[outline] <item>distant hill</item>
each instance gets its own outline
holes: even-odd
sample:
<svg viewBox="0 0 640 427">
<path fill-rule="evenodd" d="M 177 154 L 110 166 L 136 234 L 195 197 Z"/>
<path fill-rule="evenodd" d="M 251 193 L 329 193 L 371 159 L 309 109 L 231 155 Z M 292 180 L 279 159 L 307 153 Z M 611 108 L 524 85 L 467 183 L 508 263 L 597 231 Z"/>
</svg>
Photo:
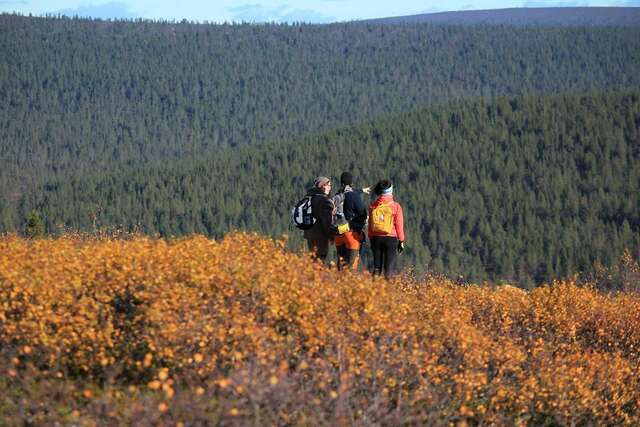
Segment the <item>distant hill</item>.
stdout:
<svg viewBox="0 0 640 427">
<path fill-rule="evenodd" d="M 640 26 L 640 7 L 574 7 L 572 8 L 514 8 L 490 10 L 459 11 L 424 14 L 377 19 L 362 21 L 369 23 L 383 23 L 387 24 L 410 23 L 427 23 L 453 25 L 502 25 L 533 26 Z"/>
</svg>

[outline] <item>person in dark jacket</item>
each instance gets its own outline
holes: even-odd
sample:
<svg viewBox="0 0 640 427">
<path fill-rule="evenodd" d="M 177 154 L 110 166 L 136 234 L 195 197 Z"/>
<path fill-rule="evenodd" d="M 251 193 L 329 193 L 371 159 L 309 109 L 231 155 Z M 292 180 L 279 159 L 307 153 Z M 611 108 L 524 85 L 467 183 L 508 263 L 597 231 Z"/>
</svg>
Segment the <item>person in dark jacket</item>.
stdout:
<svg viewBox="0 0 640 427">
<path fill-rule="evenodd" d="M 359 254 L 364 238 L 363 230 L 366 224 L 367 218 L 367 209 L 361 198 L 362 193 L 368 193 L 369 189 L 355 190 L 352 188 L 353 182 L 353 175 L 349 172 L 343 172 L 340 179 L 341 183 L 341 188 L 336 194 L 333 199 L 336 207 L 336 222 L 347 221 L 350 230 L 335 237 L 338 270 L 346 266 L 350 266 L 354 270 L 358 268 L 359 258 Z"/>
<path fill-rule="evenodd" d="M 312 196 L 311 203 L 312 209 L 312 213 L 316 221 L 310 229 L 304 231 L 304 237 L 310 250 L 315 258 L 324 261 L 328 255 L 329 247 L 329 243 L 338 232 L 338 228 L 334 221 L 334 214 L 335 208 L 333 202 L 329 197 L 332 185 L 330 179 L 321 176 L 315 179 L 313 187 L 307 191 L 307 195 Z"/>
</svg>

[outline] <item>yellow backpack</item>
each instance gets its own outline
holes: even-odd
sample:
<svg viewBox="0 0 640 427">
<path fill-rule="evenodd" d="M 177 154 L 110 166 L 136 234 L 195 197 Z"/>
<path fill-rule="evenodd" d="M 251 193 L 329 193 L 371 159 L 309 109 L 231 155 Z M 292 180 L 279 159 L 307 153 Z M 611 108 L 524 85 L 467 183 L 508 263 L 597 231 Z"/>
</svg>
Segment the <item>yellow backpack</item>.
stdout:
<svg viewBox="0 0 640 427">
<path fill-rule="evenodd" d="M 378 205 L 372 210 L 370 219 L 371 227 L 372 232 L 376 233 L 380 233 L 389 234 L 393 227 L 393 213 L 392 204 L 388 203 Z"/>
</svg>

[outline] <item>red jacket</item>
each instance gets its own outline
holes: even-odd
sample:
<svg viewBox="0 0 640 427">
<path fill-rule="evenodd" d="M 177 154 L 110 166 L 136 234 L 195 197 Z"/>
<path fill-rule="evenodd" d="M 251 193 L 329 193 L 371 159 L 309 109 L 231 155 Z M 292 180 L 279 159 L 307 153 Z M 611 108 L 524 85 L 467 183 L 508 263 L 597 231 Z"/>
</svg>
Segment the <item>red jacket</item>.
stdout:
<svg viewBox="0 0 640 427">
<path fill-rule="evenodd" d="M 377 236 L 388 236 L 397 237 L 399 241 L 404 241 L 405 237 L 404 232 L 403 212 L 400 204 L 394 201 L 392 195 L 380 195 L 369 207 L 369 218 L 371 218 L 372 211 L 381 204 L 386 203 L 390 203 L 393 211 L 393 220 L 394 226 L 389 234 L 380 233 L 373 233 L 371 227 L 371 221 L 369 221 L 369 225 L 368 234 L 369 238 Z"/>
</svg>

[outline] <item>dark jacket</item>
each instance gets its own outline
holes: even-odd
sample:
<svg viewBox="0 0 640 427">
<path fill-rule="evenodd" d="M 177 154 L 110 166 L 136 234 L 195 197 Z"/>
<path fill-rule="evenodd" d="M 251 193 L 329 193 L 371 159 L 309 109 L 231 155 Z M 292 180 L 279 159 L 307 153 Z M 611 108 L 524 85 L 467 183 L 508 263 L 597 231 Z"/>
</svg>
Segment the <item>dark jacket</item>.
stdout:
<svg viewBox="0 0 640 427">
<path fill-rule="evenodd" d="M 324 239 L 331 239 L 337 232 L 337 227 L 333 221 L 333 213 L 334 205 L 330 198 L 324 194 L 322 190 L 314 187 L 307 192 L 307 195 L 311 195 L 312 199 L 311 203 L 312 207 L 312 213 L 316 220 L 315 224 L 309 229 L 304 231 L 304 237 L 307 239 L 317 240 Z"/>
<path fill-rule="evenodd" d="M 362 190 L 354 190 L 347 186 L 344 189 L 344 196 L 343 213 L 345 218 L 349 223 L 350 230 L 362 231 L 365 226 L 368 214 L 367 208 L 363 202 L 361 196 Z"/>
</svg>

